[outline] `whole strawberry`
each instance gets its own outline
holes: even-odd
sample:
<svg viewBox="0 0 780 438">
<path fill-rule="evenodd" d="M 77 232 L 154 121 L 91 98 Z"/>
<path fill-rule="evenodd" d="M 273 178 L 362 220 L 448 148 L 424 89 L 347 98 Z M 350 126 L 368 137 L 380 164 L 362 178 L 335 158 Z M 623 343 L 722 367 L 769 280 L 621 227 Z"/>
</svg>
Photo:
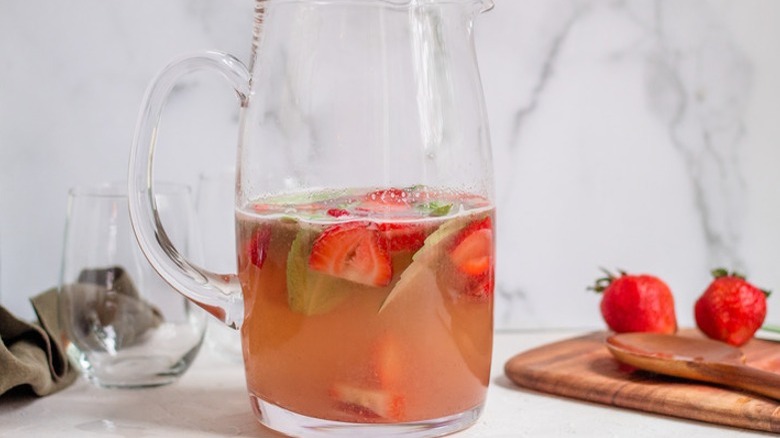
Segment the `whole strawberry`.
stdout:
<svg viewBox="0 0 780 438">
<path fill-rule="evenodd" d="M 620 270 L 620 276 L 616 277 L 608 271 L 604 270 L 607 276 L 597 280 L 595 286 L 588 288 L 603 293 L 600 307 L 602 315 L 609 328 L 618 333 L 631 332 L 650 332 L 670 334 L 677 332 L 677 325 L 673 297 L 668 285 L 655 276 L 643 274 L 639 275 L 630 275 Z"/>
<path fill-rule="evenodd" d="M 712 271 L 714 279 L 695 304 L 695 316 L 697 327 L 710 338 L 722 341 L 735 346 L 741 346 L 751 339 L 756 331 L 761 327 L 766 315 L 766 299 L 770 293 L 756 287 L 747 281 L 744 276 L 734 272 L 729 273 L 724 269 L 717 269 Z"/>
</svg>

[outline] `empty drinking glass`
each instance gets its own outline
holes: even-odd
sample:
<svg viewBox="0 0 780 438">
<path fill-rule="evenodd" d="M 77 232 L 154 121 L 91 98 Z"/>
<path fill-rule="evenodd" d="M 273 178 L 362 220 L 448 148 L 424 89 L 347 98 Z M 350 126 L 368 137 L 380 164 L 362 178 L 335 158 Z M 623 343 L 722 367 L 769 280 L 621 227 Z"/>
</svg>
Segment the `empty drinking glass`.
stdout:
<svg viewBox="0 0 780 438">
<path fill-rule="evenodd" d="M 173 290 L 151 267 L 140 251 L 130 226 L 126 185 L 122 183 L 70 189 L 60 284 L 60 316 L 70 341 L 68 352 L 91 382 L 104 387 L 136 387 L 157 386 L 173 382 L 184 373 L 193 361 L 201 345 L 206 327 L 205 314 Z M 181 185 L 158 185 L 156 201 L 162 221 L 175 220 L 177 225 L 169 228 L 169 237 L 189 257 L 201 258 L 189 188 Z"/>
</svg>

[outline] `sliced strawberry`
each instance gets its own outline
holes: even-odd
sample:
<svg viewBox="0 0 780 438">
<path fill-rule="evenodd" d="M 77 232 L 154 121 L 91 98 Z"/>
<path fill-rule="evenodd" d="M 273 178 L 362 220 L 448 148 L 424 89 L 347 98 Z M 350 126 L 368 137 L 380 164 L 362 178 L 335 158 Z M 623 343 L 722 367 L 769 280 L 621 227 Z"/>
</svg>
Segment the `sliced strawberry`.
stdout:
<svg viewBox="0 0 780 438">
<path fill-rule="evenodd" d="M 294 204 L 289 205 L 289 207 L 293 207 L 296 211 L 303 212 L 319 212 L 327 208 L 326 204 L 322 202 L 315 201 L 315 202 L 304 203 Z"/>
<path fill-rule="evenodd" d="M 493 233 L 491 217 L 487 216 L 471 223 L 461 230 L 454 239 L 450 247 L 449 254 L 450 259 L 458 271 L 465 275 L 465 284 L 462 289 L 467 296 L 481 301 L 492 296 L 494 287 L 493 256 Z"/>
<path fill-rule="evenodd" d="M 404 374 L 408 371 L 408 362 L 404 361 L 402 355 L 402 345 L 396 338 L 389 335 L 379 336 L 373 345 L 370 354 L 371 375 L 376 378 L 376 382 L 380 388 L 387 390 L 399 387 L 399 383 L 402 379 Z"/>
<path fill-rule="evenodd" d="M 345 409 L 369 418 L 380 418 L 398 421 L 402 419 L 404 412 L 404 397 L 399 384 L 408 370 L 408 362 L 404 361 L 402 355 L 402 344 L 395 338 L 389 335 L 382 335 L 376 339 L 371 348 L 369 355 L 369 371 L 367 380 L 357 383 L 337 383 L 331 388 L 330 395 Z"/>
<path fill-rule="evenodd" d="M 370 200 L 388 204 L 407 204 L 411 201 L 409 194 L 406 190 L 397 188 L 391 188 L 374 191 L 366 195 L 366 200 Z"/>
<path fill-rule="evenodd" d="M 385 286 L 390 283 L 392 276 L 392 263 L 385 241 L 380 235 L 375 223 L 362 221 L 331 225 L 314 241 L 309 259 L 309 267 L 316 271 L 362 284 L 373 286 Z"/>
<path fill-rule="evenodd" d="M 466 291 L 466 293 L 469 297 L 474 298 L 480 301 L 484 300 L 489 297 L 492 296 L 494 288 L 494 277 L 493 272 L 488 271 L 473 280 L 470 286 Z"/>
<path fill-rule="evenodd" d="M 270 204 L 260 203 L 254 203 L 250 206 L 254 211 L 259 212 L 261 213 L 270 211 L 274 209 L 274 206 L 268 205 Z"/>
<path fill-rule="evenodd" d="M 327 214 L 330 216 L 335 217 L 339 217 L 346 216 L 350 214 L 346 209 L 338 208 L 332 208 L 327 210 Z"/>
<path fill-rule="evenodd" d="M 367 194 L 363 199 L 356 209 L 360 211 L 376 212 L 391 211 L 400 211 L 408 209 L 412 201 L 411 195 L 406 190 L 395 188 L 379 190 Z"/>
<path fill-rule="evenodd" d="M 390 252 L 403 251 L 409 251 L 413 252 L 422 247 L 427 236 L 425 227 L 419 224 L 403 223 L 391 223 L 387 222 L 378 224 L 378 228 L 383 238 L 386 239 L 388 248 Z"/>
<path fill-rule="evenodd" d="M 488 216 L 483 219 L 471 223 L 462 230 L 455 239 L 451 250 L 449 254 L 451 260 L 458 269 L 460 271 L 470 276 L 476 277 L 486 274 L 492 268 L 493 248 L 493 232 L 491 218 Z"/>
<path fill-rule="evenodd" d="M 260 225 L 253 233 L 249 241 L 247 242 L 246 249 L 249 261 L 257 267 L 262 268 L 267 255 L 267 253 L 271 238 L 271 228 L 266 225 Z"/>
<path fill-rule="evenodd" d="M 330 395 L 333 399 L 344 407 L 363 416 L 371 418 L 384 418 L 390 420 L 399 420 L 403 418 L 404 412 L 404 400 L 403 396 L 381 389 L 362 388 L 344 383 L 337 383 L 330 389 Z"/>
</svg>

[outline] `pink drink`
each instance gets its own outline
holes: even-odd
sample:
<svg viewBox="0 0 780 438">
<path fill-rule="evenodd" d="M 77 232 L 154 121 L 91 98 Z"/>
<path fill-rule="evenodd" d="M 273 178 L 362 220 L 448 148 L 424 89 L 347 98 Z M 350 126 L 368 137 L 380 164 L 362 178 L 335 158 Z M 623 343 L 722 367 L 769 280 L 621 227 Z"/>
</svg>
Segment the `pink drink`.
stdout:
<svg viewBox="0 0 780 438">
<path fill-rule="evenodd" d="M 242 331 L 247 383 L 252 396 L 306 416 L 337 421 L 364 423 L 395 423 L 440 418 L 480 407 L 485 398 L 491 362 L 494 264 L 493 206 L 483 197 L 465 194 L 437 194 L 424 187 L 370 191 L 313 193 L 261 200 L 245 207 L 238 215 L 239 274 L 245 298 L 245 318 Z"/>
</svg>

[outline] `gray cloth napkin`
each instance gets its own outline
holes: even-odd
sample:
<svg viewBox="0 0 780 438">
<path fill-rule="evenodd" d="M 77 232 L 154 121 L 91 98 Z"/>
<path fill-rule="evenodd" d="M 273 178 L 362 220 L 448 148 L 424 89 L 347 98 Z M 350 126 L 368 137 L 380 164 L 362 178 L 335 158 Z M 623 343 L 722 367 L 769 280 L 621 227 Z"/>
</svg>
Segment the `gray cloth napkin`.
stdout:
<svg viewBox="0 0 780 438">
<path fill-rule="evenodd" d="M 76 283 L 65 285 L 61 294 L 55 287 L 30 299 L 37 317 L 37 323 L 28 323 L 18 318 L 0 305 L 0 396 L 12 389 L 31 390 L 35 395 L 44 396 L 59 391 L 72 383 L 78 374 L 76 368 L 68 360 L 65 348 L 69 342 L 63 328 L 60 324 L 60 304 L 65 306 L 64 314 L 75 312 L 70 318 L 73 332 L 82 345 L 97 351 L 117 350 L 141 342 L 148 331 L 160 325 L 163 320 L 161 312 L 142 298 L 129 277 L 121 267 L 82 270 Z M 113 337 L 108 343 L 100 333 L 110 332 Z"/>
</svg>

